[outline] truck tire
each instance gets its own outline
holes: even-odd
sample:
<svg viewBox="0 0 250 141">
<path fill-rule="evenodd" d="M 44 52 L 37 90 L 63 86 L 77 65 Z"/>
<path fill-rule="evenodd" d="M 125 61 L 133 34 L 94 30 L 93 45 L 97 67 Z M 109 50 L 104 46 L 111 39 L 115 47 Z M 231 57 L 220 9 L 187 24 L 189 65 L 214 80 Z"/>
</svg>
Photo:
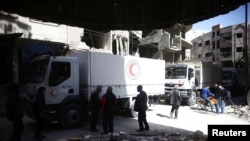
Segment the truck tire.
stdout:
<svg viewBox="0 0 250 141">
<path fill-rule="evenodd" d="M 187 105 L 190 106 L 192 106 L 196 104 L 196 94 L 197 96 L 196 92 L 192 91 L 191 95 L 187 101 Z"/>
<path fill-rule="evenodd" d="M 83 121 L 84 117 L 83 119 L 83 108 L 78 104 L 68 104 L 70 105 L 66 105 L 63 109 L 60 114 L 60 122 L 61 126 L 65 129 L 70 129 L 75 128 L 81 125 Z"/>
</svg>

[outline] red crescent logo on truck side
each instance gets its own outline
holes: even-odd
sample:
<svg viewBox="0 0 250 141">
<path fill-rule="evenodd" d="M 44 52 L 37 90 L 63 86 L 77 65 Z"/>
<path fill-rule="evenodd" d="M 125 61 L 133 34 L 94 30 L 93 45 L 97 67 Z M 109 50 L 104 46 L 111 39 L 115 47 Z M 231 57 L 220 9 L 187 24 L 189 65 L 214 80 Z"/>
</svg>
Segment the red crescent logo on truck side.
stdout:
<svg viewBox="0 0 250 141">
<path fill-rule="evenodd" d="M 137 79 L 140 75 L 140 70 L 141 72 L 140 68 L 141 70 L 139 63 L 135 60 L 130 60 L 127 64 L 126 69 L 126 73 L 130 79 Z"/>
<path fill-rule="evenodd" d="M 56 96 L 56 90 L 54 89 L 52 89 L 51 93 L 50 91 L 51 96 Z"/>
</svg>

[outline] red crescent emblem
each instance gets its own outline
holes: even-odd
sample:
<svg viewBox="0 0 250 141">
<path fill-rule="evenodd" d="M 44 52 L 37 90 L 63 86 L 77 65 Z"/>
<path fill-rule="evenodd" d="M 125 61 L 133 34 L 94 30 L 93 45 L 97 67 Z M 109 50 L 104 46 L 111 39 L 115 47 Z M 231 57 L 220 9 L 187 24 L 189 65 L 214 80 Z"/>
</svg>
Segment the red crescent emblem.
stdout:
<svg viewBox="0 0 250 141">
<path fill-rule="evenodd" d="M 141 72 L 139 63 L 135 60 L 132 60 L 128 62 L 127 65 L 126 72 L 129 78 L 132 79 L 137 79 L 140 75 Z"/>
<path fill-rule="evenodd" d="M 135 74 L 133 70 L 133 68 L 135 65 L 136 64 L 131 64 L 129 68 L 129 70 L 130 74 L 134 76 Z"/>
</svg>

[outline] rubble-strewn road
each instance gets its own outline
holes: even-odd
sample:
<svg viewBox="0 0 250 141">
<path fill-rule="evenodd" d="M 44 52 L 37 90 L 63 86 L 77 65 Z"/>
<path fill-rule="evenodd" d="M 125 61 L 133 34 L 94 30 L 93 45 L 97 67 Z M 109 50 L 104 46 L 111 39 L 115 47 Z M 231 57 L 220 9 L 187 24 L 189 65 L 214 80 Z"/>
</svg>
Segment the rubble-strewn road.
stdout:
<svg viewBox="0 0 250 141">
<path fill-rule="evenodd" d="M 179 110 L 179 119 L 173 119 L 169 118 L 169 114 L 171 106 L 167 105 L 156 105 L 149 107 L 147 114 L 147 118 L 150 125 L 150 131 L 143 133 L 138 133 L 134 131 L 138 129 L 138 123 L 136 118 L 132 118 L 117 116 L 115 118 L 115 130 L 114 137 L 121 139 L 123 136 L 123 140 L 164 140 L 172 140 L 176 138 L 180 140 L 188 140 L 192 138 L 191 140 L 201 140 L 202 136 L 207 134 L 207 126 L 210 124 L 224 124 L 228 125 L 233 124 L 246 124 L 250 125 L 249 119 L 243 118 L 249 113 L 246 107 L 242 107 L 238 108 L 236 105 L 233 109 L 231 106 L 227 106 L 227 114 L 220 114 L 218 115 L 212 112 L 198 109 L 194 106 L 191 107 L 187 106 L 181 106 Z M 47 137 L 43 141 L 67 140 L 65 139 L 70 138 L 77 140 L 104 140 L 102 141 L 108 140 L 109 136 L 101 135 L 101 119 L 98 126 L 99 132 L 89 132 L 89 125 L 85 122 L 80 128 L 69 130 L 63 130 L 58 127 L 54 125 L 46 125 L 45 128 L 44 133 Z M 25 130 L 23 134 L 23 141 L 27 140 L 32 141 L 35 127 L 35 122 L 27 117 L 24 118 L 25 124 Z M 4 118 L 0 117 L 0 133 L 1 141 L 6 141 L 9 135 L 12 131 L 11 127 L 11 123 Z M 245 110 L 247 112 L 241 112 Z M 120 137 L 120 132 L 122 134 Z M 200 130 L 197 132 L 195 131 Z"/>
</svg>

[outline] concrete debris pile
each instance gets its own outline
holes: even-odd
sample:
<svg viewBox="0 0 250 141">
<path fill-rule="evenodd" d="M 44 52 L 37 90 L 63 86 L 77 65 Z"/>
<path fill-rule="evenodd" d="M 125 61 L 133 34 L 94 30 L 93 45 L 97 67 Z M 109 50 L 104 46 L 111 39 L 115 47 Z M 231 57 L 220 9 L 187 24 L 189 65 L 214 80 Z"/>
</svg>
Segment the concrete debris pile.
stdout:
<svg viewBox="0 0 250 141">
<path fill-rule="evenodd" d="M 199 130 L 195 132 L 172 132 L 172 133 L 161 131 L 153 130 L 155 131 L 139 132 L 127 133 L 123 132 L 117 133 L 113 133 L 113 135 L 109 134 L 105 135 L 80 135 L 79 137 L 75 138 L 69 138 L 62 140 L 57 140 L 60 141 L 205 141 L 207 140 L 207 136 L 202 133 L 204 132 L 199 131 Z"/>
<path fill-rule="evenodd" d="M 249 122 L 250 122 L 250 110 L 248 105 L 244 106 L 240 105 L 229 105 L 231 106 L 227 106 L 226 109 L 227 113 L 226 111 L 227 114 L 240 119 L 245 120 Z"/>
</svg>

